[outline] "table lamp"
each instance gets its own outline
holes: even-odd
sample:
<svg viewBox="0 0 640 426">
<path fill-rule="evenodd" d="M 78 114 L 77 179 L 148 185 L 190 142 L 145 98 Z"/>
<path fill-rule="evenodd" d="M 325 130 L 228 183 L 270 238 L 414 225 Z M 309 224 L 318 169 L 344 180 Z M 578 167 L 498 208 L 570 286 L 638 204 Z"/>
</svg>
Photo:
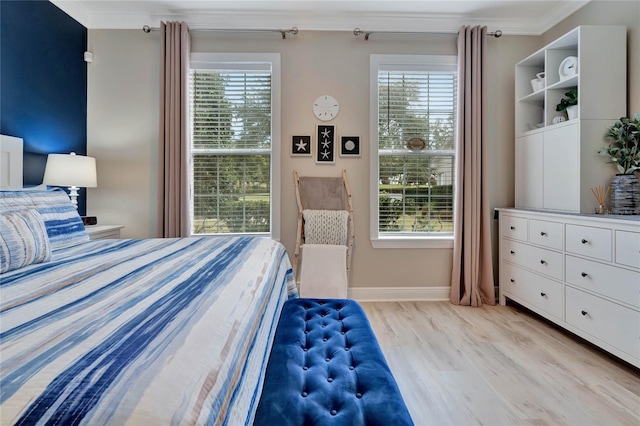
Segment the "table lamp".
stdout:
<svg viewBox="0 0 640 426">
<path fill-rule="evenodd" d="M 44 184 L 52 186 L 68 186 L 72 204 L 78 209 L 77 199 L 79 187 L 97 187 L 97 178 L 95 158 L 79 155 L 72 153 L 68 154 L 49 154 L 47 160 L 43 181 Z"/>
</svg>

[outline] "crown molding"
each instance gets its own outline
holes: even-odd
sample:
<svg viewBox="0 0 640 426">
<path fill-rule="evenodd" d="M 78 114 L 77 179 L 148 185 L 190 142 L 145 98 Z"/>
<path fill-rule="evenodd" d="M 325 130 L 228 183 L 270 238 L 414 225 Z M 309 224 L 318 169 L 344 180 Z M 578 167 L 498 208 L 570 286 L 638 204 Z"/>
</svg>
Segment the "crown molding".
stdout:
<svg viewBox="0 0 640 426">
<path fill-rule="evenodd" d="M 50 0 L 51 4 L 52 3 L 71 17 L 77 21 L 82 25 L 88 29 L 91 29 L 90 25 L 90 18 L 91 14 L 80 2 L 73 0 Z"/>
<path fill-rule="evenodd" d="M 592 0 L 581 0 L 577 1 L 572 1 L 560 2 L 558 6 L 553 11 L 553 12 L 546 15 L 540 21 L 539 34 L 543 34 L 590 2 Z"/>
<path fill-rule="evenodd" d="M 215 28 L 234 29 L 266 29 L 298 27 L 302 31 L 352 31 L 356 27 L 366 31 L 374 31 L 378 32 L 391 31 L 438 33 L 457 33 L 462 25 L 486 25 L 490 31 L 501 30 L 506 35 L 540 35 L 588 3 L 591 0 L 581 0 L 561 2 L 542 18 L 538 17 L 523 19 L 508 19 L 480 17 L 472 17 L 459 14 L 364 12 L 334 12 L 326 10 L 314 11 L 284 11 L 230 10 L 218 11 L 204 10 L 170 11 L 153 14 L 141 13 L 91 13 L 77 0 L 51 0 L 51 2 L 89 29 L 140 29 L 145 25 L 158 28 L 161 21 L 184 21 L 193 29 Z"/>
</svg>

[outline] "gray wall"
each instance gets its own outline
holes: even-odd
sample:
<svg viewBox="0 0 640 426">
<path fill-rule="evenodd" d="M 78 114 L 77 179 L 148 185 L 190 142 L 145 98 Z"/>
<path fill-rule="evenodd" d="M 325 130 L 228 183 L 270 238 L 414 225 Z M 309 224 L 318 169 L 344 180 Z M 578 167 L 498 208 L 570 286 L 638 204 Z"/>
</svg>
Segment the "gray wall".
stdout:
<svg viewBox="0 0 640 426">
<path fill-rule="evenodd" d="M 455 35 L 423 35 L 415 37 L 383 35 L 374 36 L 367 42 L 346 32 L 325 32 L 301 31 L 297 37 L 281 40 L 278 35 L 192 33 L 193 52 L 280 52 L 282 68 L 282 164 L 281 239 L 291 255 L 294 249 L 297 212 L 292 175 L 294 169 L 305 175 L 338 175 L 344 168 L 348 172 L 353 198 L 356 229 L 352 287 L 390 287 L 443 288 L 450 285 L 452 249 L 373 249 L 369 241 L 369 54 L 456 54 Z M 123 237 L 154 237 L 156 231 L 158 106 L 159 70 L 159 37 L 158 33 L 146 34 L 139 30 L 89 30 L 89 48 L 95 55 L 88 71 L 88 153 L 98 159 L 99 187 L 89 191 L 88 214 L 97 215 L 102 224 L 123 224 Z M 545 44 L 544 37 L 510 36 L 488 40 L 488 131 L 490 155 L 490 206 L 513 206 L 514 64 Z M 317 122 L 311 111 L 312 100 L 323 94 L 331 94 L 340 101 L 340 115 L 331 123 L 336 125 L 338 134 L 360 135 L 364 153 L 360 159 L 338 159 L 333 166 L 318 166 L 309 158 L 291 158 L 287 149 L 291 136 L 299 133 L 312 134 Z M 626 18 L 628 10 L 625 2 L 611 6 Z M 494 231 L 494 257 L 497 256 L 497 227 Z M 591 16 L 588 5 L 579 12 Z M 560 25 L 571 26 L 566 20 Z"/>
</svg>

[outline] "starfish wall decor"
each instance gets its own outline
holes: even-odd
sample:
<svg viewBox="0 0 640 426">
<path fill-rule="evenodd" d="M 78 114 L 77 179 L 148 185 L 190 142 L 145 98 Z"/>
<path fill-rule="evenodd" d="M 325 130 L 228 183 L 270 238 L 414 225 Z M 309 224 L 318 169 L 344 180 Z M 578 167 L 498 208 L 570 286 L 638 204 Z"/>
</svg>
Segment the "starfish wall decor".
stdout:
<svg viewBox="0 0 640 426">
<path fill-rule="evenodd" d="M 317 125 L 316 162 L 326 164 L 326 163 L 333 164 L 335 161 L 335 142 L 336 138 L 335 135 L 336 131 L 334 125 Z"/>
</svg>

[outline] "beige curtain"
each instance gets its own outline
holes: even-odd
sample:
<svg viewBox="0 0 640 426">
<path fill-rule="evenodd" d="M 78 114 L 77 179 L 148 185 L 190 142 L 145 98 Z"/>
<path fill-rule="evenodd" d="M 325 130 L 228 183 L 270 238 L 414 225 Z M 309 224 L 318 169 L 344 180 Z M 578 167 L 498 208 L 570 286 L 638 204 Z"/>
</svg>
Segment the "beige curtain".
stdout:
<svg viewBox="0 0 640 426">
<path fill-rule="evenodd" d="M 487 28 L 477 26 L 472 28 L 462 27 L 458 36 L 458 74 L 459 84 L 458 107 L 458 144 L 456 190 L 456 205 L 457 212 L 455 216 L 452 282 L 450 298 L 452 304 L 480 306 L 484 303 L 495 305 L 495 298 L 492 261 L 490 210 L 488 200 L 487 158 L 488 154 L 486 131 L 485 60 Z"/>
<path fill-rule="evenodd" d="M 159 169 L 158 236 L 168 238 L 189 236 L 188 206 L 189 202 L 187 152 L 188 139 L 187 130 L 187 85 L 190 48 L 190 38 L 187 24 L 179 22 L 163 22 L 160 27 L 161 37 L 160 112 L 159 153 Z"/>
</svg>

